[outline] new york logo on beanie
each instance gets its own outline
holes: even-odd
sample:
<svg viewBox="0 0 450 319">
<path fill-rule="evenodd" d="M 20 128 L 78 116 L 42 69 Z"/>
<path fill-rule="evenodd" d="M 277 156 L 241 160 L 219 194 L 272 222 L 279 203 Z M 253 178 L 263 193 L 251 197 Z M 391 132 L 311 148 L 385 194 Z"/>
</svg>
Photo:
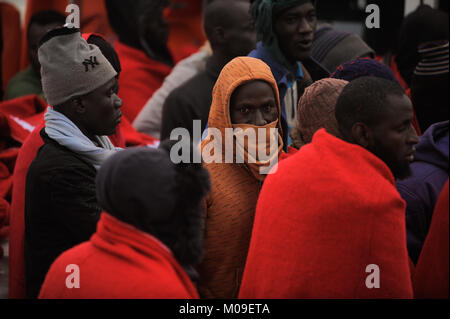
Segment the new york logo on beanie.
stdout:
<svg viewBox="0 0 450 319">
<path fill-rule="evenodd" d="M 98 63 L 96 56 L 90 56 L 89 59 L 85 59 L 82 63 L 83 64 L 85 68 L 85 72 L 88 72 L 89 70 L 89 66 L 93 67 L 90 69 L 94 69 L 96 65 L 99 65 L 99 61 Z"/>
</svg>

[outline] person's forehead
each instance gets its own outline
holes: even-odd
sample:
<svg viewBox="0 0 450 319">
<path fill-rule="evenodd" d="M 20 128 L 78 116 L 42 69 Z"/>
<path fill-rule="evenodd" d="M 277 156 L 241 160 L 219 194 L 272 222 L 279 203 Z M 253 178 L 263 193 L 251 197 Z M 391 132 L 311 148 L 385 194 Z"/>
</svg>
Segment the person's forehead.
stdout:
<svg viewBox="0 0 450 319">
<path fill-rule="evenodd" d="M 117 79 L 118 78 L 114 77 L 101 86 L 85 95 L 85 97 L 90 98 L 96 99 L 98 96 L 104 94 L 104 92 L 109 90 L 109 89 L 113 88 L 117 81 Z"/>
<path fill-rule="evenodd" d="M 234 95 L 240 98 L 245 98 L 245 97 L 257 95 L 264 94 L 264 92 L 269 92 L 273 94 L 273 90 L 271 85 L 267 82 L 262 80 L 252 80 L 254 81 L 247 82 L 237 87 L 233 93 L 235 93 Z"/>
<path fill-rule="evenodd" d="M 400 124 L 408 120 L 412 120 L 413 116 L 413 111 L 412 104 L 409 98 L 405 95 L 387 95 L 385 102 L 386 104 L 383 109 L 385 110 L 382 115 L 385 123 Z"/>
<path fill-rule="evenodd" d="M 309 12 L 315 9 L 312 3 L 310 2 L 306 2 L 308 3 L 301 4 L 285 10 L 285 11 L 281 13 L 280 17 L 283 17 L 289 15 L 305 15 Z"/>
<path fill-rule="evenodd" d="M 103 85 L 98 88 L 101 90 L 108 90 L 113 87 L 116 83 L 118 78 L 114 77 L 112 78 Z"/>
<path fill-rule="evenodd" d="M 395 95 L 391 94 L 386 96 L 386 102 L 388 105 L 388 109 L 394 112 L 401 113 L 407 113 L 412 112 L 412 105 L 411 101 L 407 95 L 406 94 L 400 95 Z"/>
<path fill-rule="evenodd" d="M 252 18 L 250 14 L 250 4 L 242 1 L 231 3 L 229 8 L 226 9 L 225 16 L 225 22 L 228 28 L 237 28 L 241 27 L 247 23 L 252 21 Z"/>
</svg>

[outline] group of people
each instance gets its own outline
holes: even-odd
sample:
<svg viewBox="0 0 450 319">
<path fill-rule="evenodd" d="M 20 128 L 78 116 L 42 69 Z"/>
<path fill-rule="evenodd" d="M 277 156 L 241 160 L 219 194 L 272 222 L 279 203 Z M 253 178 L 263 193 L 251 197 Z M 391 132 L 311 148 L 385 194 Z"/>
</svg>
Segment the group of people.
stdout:
<svg viewBox="0 0 450 319">
<path fill-rule="evenodd" d="M 448 14 L 422 5 L 412 14 L 422 18 L 428 11 L 441 17 L 439 28 L 428 38 L 421 36 L 408 60 L 413 69 L 410 79 L 374 58 L 376 54 L 359 36 L 335 30 L 329 25 L 319 26 L 314 0 L 206 0 L 203 5 L 203 22 L 207 43 L 185 59 L 177 59 L 167 44 L 169 28 L 163 17 L 169 1 L 136 1 L 125 9 L 123 1 L 105 0 L 106 12 L 117 38 L 112 46 L 101 34 L 82 34 L 79 29 L 65 27 L 58 12 L 42 12 L 29 22 L 28 33 L 31 66 L 10 81 L 5 96 L 39 95 L 47 105 L 42 121 L 23 143 L 15 168 L 12 202 L 10 247 L 10 297 L 15 298 L 363 298 L 448 298 L 448 168 L 449 144 L 448 89 Z M 123 121 L 132 123 L 135 130 L 161 141 L 158 146 L 127 147 L 122 135 Z M 405 29 L 413 22 L 406 17 Z"/>
</svg>

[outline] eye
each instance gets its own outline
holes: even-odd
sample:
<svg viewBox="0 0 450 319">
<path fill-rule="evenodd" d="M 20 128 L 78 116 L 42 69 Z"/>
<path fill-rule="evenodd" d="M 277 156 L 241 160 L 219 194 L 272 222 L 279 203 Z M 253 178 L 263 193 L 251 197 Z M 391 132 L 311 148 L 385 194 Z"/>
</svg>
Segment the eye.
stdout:
<svg viewBox="0 0 450 319">
<path fill-rule="evenodd" d="M 272 111 L 274 107 L 272 104 L 268 104 L 264 107 L 263 111 L 264 109 L 264 112 L 268 113 L 272 112 Z"/>
<path fill-rule="evenodd" d="M 115 90 L 114 86 L 113 88 L 109 89 L 107 92 L 107 96 L 110 97 L 114 94 L 116 93 Z"/>
<path fill-rule="evenodd" d="M 403 132 L 409 129 L 409 128 L 412 123 L 413 122 L 407 122 L 409 123 L 404 123 L 400 126 L 399 126 L 397 130 L 399 131 L 397 132 Z"/>
<path fill-rule="evenodd" d="M 315 20 L 317 17 L 316 12 L 312 12 L 307 15 L 307 19 L 310 21 Z"/>
<path fill-rule="evenodd" d="M 243 114 L 248 114 L 249 112 L 249 108 L 247 107 L 241 107 L 239 110 L 240 113 Z"/>
<path fill-rule="evenodd" d="M 292 24 L 296 23 L 297 19 L 297 18 L 293 16 L 290 16 L 286 18 L 285 22 L 288 24 Z"/>
<path fill-rule="evenodd" d="M 248 26 L 244 29 L 248 31 L 253 31 L 255 30 L 255 26 L 254 23 L 252 23 L 248 25 L 246 25 Z"/>
</svg>

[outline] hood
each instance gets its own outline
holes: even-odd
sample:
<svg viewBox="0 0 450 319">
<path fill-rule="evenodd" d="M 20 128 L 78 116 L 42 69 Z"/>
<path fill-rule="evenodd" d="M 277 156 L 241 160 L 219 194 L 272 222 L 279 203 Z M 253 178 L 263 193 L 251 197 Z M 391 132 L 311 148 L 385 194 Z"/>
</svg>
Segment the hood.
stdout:
<svg viewBox="0 0 450 319">
<path fill-rule="evenodd" d="M 235 89 L 246 83 L 256 80 L 263 80 L 270 84 L 275 94 L 278 111 L 278 121 L 277 126 L 280 136 L 282 133 L 280 118 L 281 113 L 280 106 L 280 102 L 277 84 L 269 66 L 259 59 L 248 57 L 238 57 L 229 62 L 222 70 L 218 78 L 213 90 L 212 102 L 208 122 L 208 135 L 202 143 L 207 143 L 211 141 L 212 133 L 211 128 L 217 129 L 221 132 L 221 136 L 225 138 L 225 128 L 232 128 L 230 113 L 230 98 Z"/>
<path fill-rule="evenodd" d="M 449 121 L 437 123 L 428 128 L 424 134 L 421 137 L 419 142 L 416 146 L 415 161 L 426 162 L 438 167 L 442 168 L 448 172 L 449 164 L 448 165 L 449 157 Z"/>
</svg>

